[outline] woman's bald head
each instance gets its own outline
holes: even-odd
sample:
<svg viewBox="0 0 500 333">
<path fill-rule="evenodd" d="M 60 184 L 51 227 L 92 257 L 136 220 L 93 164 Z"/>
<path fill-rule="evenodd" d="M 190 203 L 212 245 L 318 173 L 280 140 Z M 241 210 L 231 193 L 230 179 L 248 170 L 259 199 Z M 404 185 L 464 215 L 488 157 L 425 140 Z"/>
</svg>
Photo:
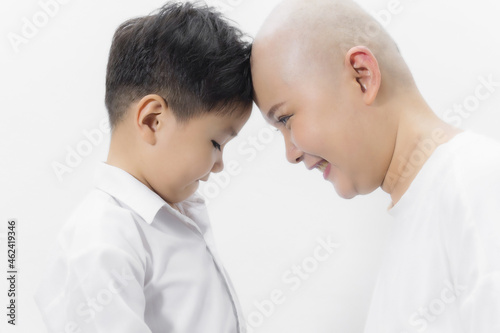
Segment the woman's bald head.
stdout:
<svg viewBox="0 0 500 333">
<path fill-rule="evenodd" d="M 270 57 L 282 64 L 279 69 L 280 73 L 284 80 L 289 81 L 294 77 L 301 79 L 304 73 L 317 70 L 324 75 L 328 73 L 333 75 L 337 74 L 344 64 L 345 57 L 351 48 L 358 46 L 366 46 L 376 58 L 385 81 L 382 85 L 413 87 L 413 79 L 394 41 L 382 26 L 356 3 L 349 0 L 286 0 L 276 7 L 267 19 L 256 37 L 253 48 L 252 64 L 258 67 L 260 62 Z"/>
</svg>

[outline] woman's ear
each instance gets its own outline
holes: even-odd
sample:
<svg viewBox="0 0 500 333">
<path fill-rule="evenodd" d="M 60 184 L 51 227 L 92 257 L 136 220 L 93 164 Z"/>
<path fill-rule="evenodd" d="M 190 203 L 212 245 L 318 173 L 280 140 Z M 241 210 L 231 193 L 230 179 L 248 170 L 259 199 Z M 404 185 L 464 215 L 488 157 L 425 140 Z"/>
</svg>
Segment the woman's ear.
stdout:
<svg viewBox="0 0 500 333">
<path fill-rule="evenodd" d="M 381 72 L 377 60 L 371 51 L 367 47 L 361 46 L 357 46 L 350 49 L 345 56 L 345 67 L 351 70 L 353 77 L 356 81 L 363 96 L 363 100 L 366 105 L 371 105 L 375 100 L 379 91 L 381 83 Z"/>
<path fill-rule="evenodd" d="M 142 138 L 149 144 L 154 145 L 156 144 L 157 137 L 156 135 L 158 130 L 163 126 L 169 112 L 167 103 L 163 98 L 158 95 L 152 94 L 144 97 L 139 101 L 136 108 L 135 125 L 138 129 Z"/>
</svg>

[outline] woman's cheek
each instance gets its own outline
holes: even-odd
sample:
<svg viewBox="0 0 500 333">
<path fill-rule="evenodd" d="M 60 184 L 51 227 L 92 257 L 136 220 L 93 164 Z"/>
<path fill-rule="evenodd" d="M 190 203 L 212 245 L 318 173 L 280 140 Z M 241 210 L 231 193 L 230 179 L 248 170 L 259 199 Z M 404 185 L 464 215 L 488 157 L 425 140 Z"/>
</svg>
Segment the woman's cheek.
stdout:
<svg viewBox="0 0 500 333">
<path fill-rule="evenodd" d="M 318 149 L 318 145 L 320 140 L 317 140 L 318 134 L 316 129 L 305 126 L 296 125 L 291 132 L 292 139 L 297 147 L 305 152 L 311 153 Z"/>
</svg>

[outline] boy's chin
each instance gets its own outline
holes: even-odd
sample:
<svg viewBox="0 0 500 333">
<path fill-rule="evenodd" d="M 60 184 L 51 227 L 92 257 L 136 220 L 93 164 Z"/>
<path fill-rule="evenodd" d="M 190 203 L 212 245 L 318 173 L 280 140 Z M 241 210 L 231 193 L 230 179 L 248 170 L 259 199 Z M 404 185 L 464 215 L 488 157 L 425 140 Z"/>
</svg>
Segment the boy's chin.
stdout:
<svg viewBox="0 0 500 333">
<path fill-rule="evenodd" d="M 181 202 L 187 199 L 193 195 L 195 194 L 199 187 L 200 182 L 201 181 L 197 180 L 191 184 L 187 187 L 185 189 L 182 193 L 182 195 L 179 195 L 179 202 Z"/>
<path fill-rule="evenodd" d="M 163 196 L 162 197 L 165 201 L 171 204 L 177 204 L 184 201 L 193 195 L 198 189 L 199 185 L 199 181 L 196 181 L 181 189 L 177 189 L 174 193 L 170 193 L 167 198 Z"/>
</svg>

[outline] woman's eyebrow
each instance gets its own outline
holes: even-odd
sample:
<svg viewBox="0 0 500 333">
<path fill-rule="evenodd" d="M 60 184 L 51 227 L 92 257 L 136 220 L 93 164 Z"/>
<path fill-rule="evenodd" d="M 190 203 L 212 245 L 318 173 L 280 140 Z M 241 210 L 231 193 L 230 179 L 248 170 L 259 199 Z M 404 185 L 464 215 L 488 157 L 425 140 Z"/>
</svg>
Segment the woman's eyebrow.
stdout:
<svg viewBox="0 0 500 333">
<path fill-rule="evenodd" d="M 285 103 L 286 102 L 283 102 L 273 105 L 267 114 L 267 116 L 266 116 L 270 121 L 274 122 L 274 115 Z"/>
</svg>

